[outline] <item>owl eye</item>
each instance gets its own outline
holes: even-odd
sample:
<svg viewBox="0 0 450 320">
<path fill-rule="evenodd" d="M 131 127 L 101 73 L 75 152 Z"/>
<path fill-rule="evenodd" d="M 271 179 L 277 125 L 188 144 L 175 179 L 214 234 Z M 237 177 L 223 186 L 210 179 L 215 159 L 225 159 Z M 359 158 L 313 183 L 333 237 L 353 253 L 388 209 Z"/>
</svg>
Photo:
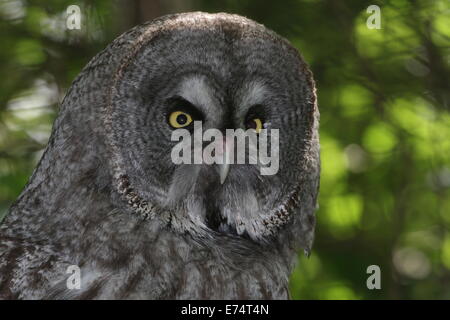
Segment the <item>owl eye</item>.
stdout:
<svg viewBox="0 0 450 320">
<path fill-rule="evenodd" d="M 191 124 L 193 120 L 190 114 L 187 113 L 183 111 L 175 111 L 170 114 L 169 119 L 169 124 L 174 128 L 182 128 L 186 127 Z"/>
<path fill-rule="evenodd" d="M 256 133 L 260 133 L 263 128 L 263 123 L 261 119 L 259 118 L 253 118 L 255 119 L 247 120 L 246 123 L 246 129 L 252 129 L 256 131 Z"/>
</svg>

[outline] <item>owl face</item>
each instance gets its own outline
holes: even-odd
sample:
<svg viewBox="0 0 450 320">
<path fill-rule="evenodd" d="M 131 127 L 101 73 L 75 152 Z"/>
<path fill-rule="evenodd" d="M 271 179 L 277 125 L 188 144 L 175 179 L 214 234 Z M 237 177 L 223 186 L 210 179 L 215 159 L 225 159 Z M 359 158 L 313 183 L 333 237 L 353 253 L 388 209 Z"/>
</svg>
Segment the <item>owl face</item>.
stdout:
<svg viewBox="0 0 450 320">
<path fill-rule="evenodd" d="M 113 137 L 115 152 L 119 155 L 115 160 L 120 168 L 118 175 L 125 176 L 139 199 L 159 208 L 174 229 L 183 232 L 222 234 L 244 237 L 258 241 L 270 238 L 296 214 L 296 200 L 306 168 L 301 164 L 306 162 L 313 131 L 315 97 L 309 72 L 296 51 L 289 44 L 261 26 L 241 18 L 236 21 L 216 15 L 203 15 L 194 20 L 179 18 L 159 26 L 159 30 L 141 41 L 129 57 L 124 58 L 111 93 L 111 133 Z M 272 129 L 277 129 L 279 137 L 279 169 L 275 175 L 261 175 L 260 164 L 231 164 L 224 180 L 223 167 L 216 164 L 175 164 L 171 155 L 173 149 L 178 142 L 171 139 L 174 130 L 182 128 L 192 131 L 195 122 L 201 123 L 202 130 L 217 129 L 225 135 L 226 129 L 267 129 L 269 136 Z"/>
</svg>

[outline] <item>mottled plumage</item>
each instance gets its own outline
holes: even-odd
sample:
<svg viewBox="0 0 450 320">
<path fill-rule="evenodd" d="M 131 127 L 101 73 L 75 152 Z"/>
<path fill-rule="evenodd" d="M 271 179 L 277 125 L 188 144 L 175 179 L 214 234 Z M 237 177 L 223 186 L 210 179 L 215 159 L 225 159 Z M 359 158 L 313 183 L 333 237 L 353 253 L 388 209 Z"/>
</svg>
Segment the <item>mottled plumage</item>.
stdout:
<svg viewBox="0 0 450 320">
<path fill-rule="evenodd" d="M 309 252 L 313 240 L 314 218 L 319 181 L 318 111 L 312 74 L 298 53 L 289 43 L 261 25 L 237 15 L 188 13 L 163 17 L 132 29 L 119 37 L 89 63 L 74 81 L 63 102 L 45 153 L 26 187 L 0 226 L 0 298 L 38 299 L 42 298 L 173 299 L 288 298 L 288 279 L 300 248 Z M 205 115 L 204 128 L 239 128 L 249 108 L 257 105 L 265 111 L 268 128 L 278 128 L 280 133 L 280 171 L 274 176 L 260 176 L 256 165 L 232 165 L 227 180 L 221 185 L 213 165 L 174 165 L 169 155 L 174 144 L 170 139 L 172 129 L 167 124 L 168 103 L 174 96 L 180 96 L 197 106 Z M 81 289 L 67 289 L 67 270 L 71 264 L 81 267 Z"/>
</svg>

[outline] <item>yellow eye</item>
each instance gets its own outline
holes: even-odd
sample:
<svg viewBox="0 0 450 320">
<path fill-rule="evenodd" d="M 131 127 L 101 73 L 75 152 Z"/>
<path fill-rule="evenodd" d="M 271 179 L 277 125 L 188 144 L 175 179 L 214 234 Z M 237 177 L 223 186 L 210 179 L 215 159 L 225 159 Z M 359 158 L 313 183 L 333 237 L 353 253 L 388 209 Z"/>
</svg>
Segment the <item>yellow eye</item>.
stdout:
<svg viewBox="0 0 450 320">
<path fill-rule="evenodd" d="M 263 125 L 261 120 L 262 119 L 256 118 L 252 120 L 255 122 L 256 126 L 255 130 L 257 133 L 261 133 L 259 132 L 263 129 Z"/>
<path fill-rule="evenodd" d="M 247 129 L 252 129 L 256 131 L 256 133 L 260 133 L 263 128 L 263 124 L 260 118 L 254 118 L 254 119 L 247 121 L 246 125 Z"/>
<path fill-rule="evenodd" d="M 187 126 L 192 123 L 193 119 L 192 118 L 188 113 L 181 111 L 175 111 L 170 114 L 169 119 L 169 124 L 174 128 L 182 128 Z"/>
</svg>

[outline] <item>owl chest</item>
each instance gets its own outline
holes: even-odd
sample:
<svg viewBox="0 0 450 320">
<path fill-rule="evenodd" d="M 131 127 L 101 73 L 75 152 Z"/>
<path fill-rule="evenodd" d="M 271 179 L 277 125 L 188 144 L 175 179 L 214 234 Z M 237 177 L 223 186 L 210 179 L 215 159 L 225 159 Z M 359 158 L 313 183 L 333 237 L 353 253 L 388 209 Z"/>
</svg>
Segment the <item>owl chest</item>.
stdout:
<svg viewBox="0 0 450 320">
<path fill-rule="evenodd" d="M 88 295 L 90 288 L 98 290 L 98 298 L 143 299 L 288 299 L 287 287 L 288 275 L 288 268 L 276 259 L 272 261 L 259 259 L 258 257 L 251 258 L 251 252 L 244 260 L 240 257 L 193 245 L 187 241 L 183 241 L 172 239 L 161 239 L 156 243 L 146 248 L 142 247 L 129 256 L 127 260 L 123 260 L 121 268 L 113 268 L 118 264 L 111 260 L 105 268 L 88 271 L 91 276 L 97 274 L 99 279 L 86 286 Z"/>
</svg>

